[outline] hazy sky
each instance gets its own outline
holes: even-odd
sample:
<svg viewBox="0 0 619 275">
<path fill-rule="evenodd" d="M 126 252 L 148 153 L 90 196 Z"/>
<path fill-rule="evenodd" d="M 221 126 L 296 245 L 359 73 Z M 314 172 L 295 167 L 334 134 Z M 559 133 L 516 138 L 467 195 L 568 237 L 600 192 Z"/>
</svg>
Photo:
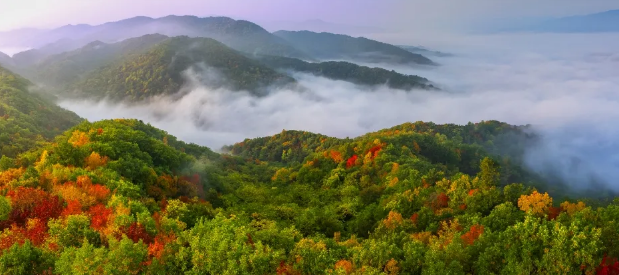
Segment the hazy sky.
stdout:
<svg viewBox="0 0 619 275">
<path fill-rule="evenodd" d="M 199 16 L 220 15 L 260 22 L 283 20 L 297 20 L 321 19 L 332 22 L 414 30 L 425 28 L 451 28 L 485 20 L 508 20 L 526 17 L 555 17 L 589 13 L 619 8 L 619 1 L 615 0 L 436 0 L 172 0 L 26 0 L 0 0 L 0 30 L 5 30 L 26 27 L 48 28 L 80 23 L 97 24 L 139 15 L 158 17 L 171 14 L 182 15 L 190 14 Z"/>
</svg>

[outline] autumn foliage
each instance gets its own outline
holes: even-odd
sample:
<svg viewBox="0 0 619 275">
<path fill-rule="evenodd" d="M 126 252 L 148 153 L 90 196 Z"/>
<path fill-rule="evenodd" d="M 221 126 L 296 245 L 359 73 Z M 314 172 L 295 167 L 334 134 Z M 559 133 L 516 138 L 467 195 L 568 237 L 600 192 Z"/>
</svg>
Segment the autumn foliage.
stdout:
<svg viewBox="0 0 619 275">
<path fill-rule="evenodd" d="M 552 205 L 552 198 L 546 193 L 542 194 L 535 191 L 529 195 L 522 195 L 518 201 L 518 205 L 521 210 L 525 212 L 536 214 L 543 214 L 547 212 Z"/>
<path fill-rule="evenodd" d="M 475 225 L 471 226 L 470 230 L 461 236 L 461 237 L 465 244 L 470 245 L 471 245 L 483 234 L 484 230 L 484 226 L 482 225 Z"/>
<path fill-rule="evenodd" d="M 346 163 L 346 167 L 349 168 L 354 167 L 358 158 L 358 156 L 356 155 L 354 155 L 348 159 Z"/>
<path fill-rule="evenodd" d="M 112 209 L 107 209 L 104 205 L 100 204 L 93 206 L 88 212 L 91 217 L 91 225 L 93 229 L 99 230 L 104 228 L 108 223 L 113 212 Z"/>
<path fill-rule="evenodd" d="M 596 274 L 599 275 L 619 275 L 619 262 L 617 259 L 613 258 L 609 258 L 605 255 L 600 264 L 596 270 Z"/>
<path fill-rule="evenodd" d="M 351 274 L 354 270 L 354 268 L 353 263 L 347 260 L 339 260 L 335 265 L 335 269 L 338 270 L 338 269 L 342 270 L 347 274 Z"/>
</svg>

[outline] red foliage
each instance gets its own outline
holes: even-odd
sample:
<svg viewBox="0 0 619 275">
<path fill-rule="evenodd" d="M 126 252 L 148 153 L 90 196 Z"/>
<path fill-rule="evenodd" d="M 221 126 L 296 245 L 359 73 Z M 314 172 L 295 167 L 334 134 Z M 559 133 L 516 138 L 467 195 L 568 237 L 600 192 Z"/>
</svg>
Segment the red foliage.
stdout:
<svg viewBox="0 0 619 275">
<path fill-rule="evenodd" d="M 285 261 L 281 261 L 278 267 L 277 268 L 276 273 L 278 275 L 300 275 L 300 272 L 296 271 L 293 267 L 292 265 L 288 265 Z"/>
<path fill-rule="evenodd" d="M 192 186 L 196 188 L 198 196 L 201 197 L 205 196 L 204 195 L 204 189 L 202 184 L 201 183 L 201 179 L 199 174 L 197 172 L 190 177 L 188 176 L 184 176 L 180 179 L 190 183 Z"/>
<path fill-rule="evenodd" d="M 149 245 L 148 250 L 149 256 L 152 257 L 159 259 L 162 257 L 165 249 L 165 245 L 170 242 L 176 240 L 176 236 L 173 234 L 165 235 L 167 234 L 160 234 L 155 237 L 155 238 L 153 242 Z"/>
<path fill-rule="evenodd" d="M 28 218 L 37 218 L 46 223 L 51 218 L 55 218 L 59 217 L 63 209 L 63 203 L 61 199 L 42 190 L 33 188 L 20 187 L 7 193 L 7 197 L 11 198 L 12 206 L 12 210 L 7 221 L 0 223 L 0 226 L 5 228 L 14 223 L 18 225 L 24 225 Z"/>
<path fill-rule="evenodd" d="M 609 258 L 605 255 L 600 264 L 596 270 L 596 274 L 599 275 L 619 275 L 619 261 L 615 258 Z"/>
<path fill-rule="evenodd" d="M 465 210 L 467 209 L 467 205 L 465 204 L 461 204 L 460 206 L 459 204 L 459 209 L 464 211 Z"/>
<path fill-rule="evenodd" d="M 562 211 L 562 208 L 560 207 L 549 207 L 548 212 L 548 218 L 549 220 L 553 220 L 558 216 L 559 216 Z"/>
<path fill-rule="evenodd" d="M 157 228 L 157 229 L 161 229 L 159 228 L 160 226 L 161 218 L 162 218 L 160 213 L 159 212 L 155 212 L 152 217 L 155 221 Z"/>
<path fill-rule="evenodd" d="M 24 243 L 26 239 L 25 234 L 25 229 L 17 226 L 13 225 L 11 229 L 9 234 L 1 237 L 0 240 L 0 250 L 4 251 L 12 246 L 16 243 L 20 244 L 20 245 Z"/>
<path fill-rule="evenodd" d="M 97 201 L 101 201 L 105 200 L 110 193 L 110 190 L 106 187 L 102 185 L 96 184 L 94 184 L 85 189 L 86 192 L 94 197 Z"/>
<path fill-rule="evenodd" d="M 59 197 L 55 196 L 47 196 L 33 209 L 31 217 L 36 218 L 42 219 L 41 220 L 46 223 L 51 218 L 55 218 L 59 217 L 62 212 L 64 207 L 63 203 Z"/>
<path fill-rule="evenodd" d="M 448 196 L 444 193 L 440 193 L 433 201 L 432 203 L 432 207 L 435 211 L 443 208 L 448 207 L 449 200 L 450 200 Z"/>
<path fill-rule="evenodd" d="M 469 190 L 468 194 L 469 196 L 473 196 L 477 191 L 477 189 L 472 189 L 470 190 Z"/>
<path fill-rule="evenodd" d="M 91 227 L 96 230 L 99 230 L 103 228 L 107 225 L 109 219 L 112 214 L 112 209 L 108 209 L 103 205 L 101 203 L 90 208 L 88 212 L 91 217 Z"/>
<path fill-rule="evenodd" d="M 167 200 L 165 197 L 160 201 L 159 205 L 161 209 L 166 209 L 168 204 Z"/>
<path fill-rule="evenodd" d="M 411 222 L 416 225 L 418 221 L 419 215 L 418 213 L 414 213 L 410 218 Z"/>
<path fill-rule="evenodd" d="M 104 133 L 104 130 L 102 128 L 98 128 L 97 130 L 97 134 L 100 135 Z"/>
<path fill-rule="evenodd" d="M 33 245 L 38 246 L 44 243 L 47 237 L 47 225 L 42 220 L 38 219 L 33 219 L 35 220 L 30 220 L 29 223 L 25 236 L 31 241 Z"/>
<path fill-rule="evenodd" d="M 69 200 L 66 207 L 62 212 L 61 215 L 64 216 L 74 215 L 82 213 L 82 207 L 81 203 L 77 200 Z"/>
<path fill-rule="evenodd" d="M 462 240 L 468 245 L 472 245 L 479 237 L 484 231 L 484 226 L 482 225 L 472 225 L 469 231 L 461 236 Z"/>
<path fill-rule="evenodd" d="M 357 155 L 353 155 L 352 157 L 348 159 L 346 164 L 347 168 L 350 168 L 354 166 L 358 158 L 358 156 Z"/>
<path fill-rule="evenodd" d="M 122 231 L 127 235 L 127 237 L 137 243 L 140 239 L 141 240 L 146 244 L 150 244 L 153 240 L 152 236 L 150 236 L 142 224 L 134 223 L 129 226 L 129 227 Z"/>
<path fill-rule="evenodd" d="M 380 145 L 377 145 L 373 147 L 368 151 L 371 153 L 372 157 L 373 158 L 377 157 L 378 153 L 382 148 Z"/>
</svg>

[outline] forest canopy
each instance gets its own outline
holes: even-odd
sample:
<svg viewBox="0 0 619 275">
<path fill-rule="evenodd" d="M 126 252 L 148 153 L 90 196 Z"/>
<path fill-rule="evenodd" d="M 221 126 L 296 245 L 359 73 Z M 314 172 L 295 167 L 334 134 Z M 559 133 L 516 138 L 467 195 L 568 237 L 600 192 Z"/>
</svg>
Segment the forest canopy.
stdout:
<svg viewBox="0 0 619 275">
<path fill-rule="evenodd" d="M 85 121 L 58 136 L 53 144 L 44 144 L 13 159 L 2 159 L 0 167 L 0 226 L 0 273 L 21 274 L 333 274 L 478 274 L 582 273 L 611 274 L 619 265 L 616 241 L 619 237 L 616 224 L 619 206 L 616 202 L 603 206 L 577 200 L 561 200 L 549 195 L 541 184 L 537 189 L 535 179 L 504 159 L 511 154 L 490 154 L 492 141 L 498 141 L 507 133 L 516 134 L 522 132 L 521 128 L 494 121 L 465 125 L 438 125 L 420 122 L 405 124 L 352 139 L 341 139 L 300 131 L 284 131 L 274 136 L 247 140 L 224 148 L 225 154 L 217 154 L 207 148 L 179 141 L 172 135 L 136 120 L 107 120 L 93 123 Z"/>
</svg>

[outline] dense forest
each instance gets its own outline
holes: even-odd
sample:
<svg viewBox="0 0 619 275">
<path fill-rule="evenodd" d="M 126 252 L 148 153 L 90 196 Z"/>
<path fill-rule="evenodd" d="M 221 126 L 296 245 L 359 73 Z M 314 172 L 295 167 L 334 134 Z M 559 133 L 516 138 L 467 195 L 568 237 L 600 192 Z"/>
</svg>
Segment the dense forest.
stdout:
<svg viewBox="0 0 619 275">
<path fill-rule="evenodd" d="M 526 173 L 521 174 L 487 150 L 504 136 L 525 135 L 522 128 L 492 121 L 466 125 L 438 125 L 420 122 L 405 124 L 352 139 L 339 139 L 301 131 L 283 131 L 275 136 L 247 140 L 224 148 L 225 154 L 217 154 L 207 148 L 182 142 L 167 133 L 136 120 L 110 120 L 92 123 L 84 122 L 60 135 L 50 144 L 44 144 L 14 158 L 3 157 L 0 169 L 0 216 L 1 236 L 0 273 L 7 274 L 408 274 L 614 274 L 619 266 L 617 249 L 619 205 L 614 202 L 601 208 L 575 200 L 557 200 L 535 186 Z"/>
<path fill-rule="evenodd" d="M 396 89 L 408 90 L 415 89 L 436 89 L 426 78 L 413 75 L 406 75 L 380 68 L 372 68 L 364 66 L 360 66 L 353 63 L 340 61 L 332 61 L 316 63 L 306 62 L 298 59 L 273 56 L 261 56 L 258 60 L 262 63 L 275 69 L 283 69 L 298 72 L 309 73 L 318 76 L 336 80 L 342 80 L 361 85 L 373 86 L 380 85 L 385 85 L 391 88 Z"/>
<path fill-rule="evenodd" d="M 492 120 L 463 125 L 411 122 L 348 139 L 295 130 L 284 130 L 271 136 L 243 140 L 215 151 L 206 147 L 183 142 L 171 134 L 136 119 L 118 119 L 89 122 L 53 104 L 54 95 L 132 101 L 182 93 L 188 77 L 209 87 L 248 91 L 259 97 L 271 85 L 296 83 L 294 79 L 274 69 L 292 70 L 364 85 L 385 85 L 399 89 L 434 89 L 427 78 L 335 61 L 312 63 L 302 60 L 345 59 L 418 65 L 435 65 L 430 59 L 395 46 L 372 40 L 328 33 L 286 32 L 269 33 L 251 22 L 220 17 L 169 16 L 157 19 L 138 17 L 97 26 L 77 25 L 47 31 L 25 30 L 39 47 L 10 57 L 0 54 L 0 63 L 30 78 L 32 82 L 0 66 L 0 274 L 267 274 L 290 275 L 313 274 L 619 274 L 619 199 L 613 199 L 616 194 L 597 189 L 595 193 L 573 193 L 569 186 L 533 172 L 524 164 L 525 152 L 541 139 L 530 126 L 516 126 Z M 47 41 L 63 37 L 66 33 L 76 40 Z M 149 34 L 153 31 L 180 37 Z"/>
<path fill-rule="evenodd" d="M 435 62 L 420 54 L 414 53 L 393 45 L 361 37 L 356 38 L 347 35 L 328 33 L 318 33 L 307 31 L 280 31 L 273 33 L 288 42 L 296 48 L 305 52 L 316 58 L 329 60 L 338 59 L 376 63 L 411 64 L 433 65 Z"/>
<path fill-rule="evenodd" d="M 51 140 L 57 135 L 78 123 L 81 119 L 76 115 L 57 106 L 42 96 L 29 91 L 29 87 L 33 85 L 31 82 L 1 67 L 0 68 L 0 156 L 13 157 L 20 153 L 32 148 L 39 143 Z"/>
<path fill-rule="evenodd" d="M 87 74 L 70 88 L 79 96 L 101 98 L 105 97 L 115 100 L 139 100 L 162 94 L 176 94 L 185 83 L 187 77 L 183 75 L 187 70 L 192 69 L 195 75 L 203 76 L 203 79 L 196 79 L 200 84 L 213 88 L 226 87 L 233 90 L 245 90 L 260 94 L 260 90 L 272 85 L 282 85 L 294 82 L 294 79 L 278 73 L 268 67 L 248 58 L 217 41 L 209 38 L 190 38 L 185 36 L 181 37 L 168 38 L 145 51 L 123 56 L 110 64 L 101 67 Z"/>
<path fill-rule="evenodd" d="M 21 66 L 20 70 L 27 77 L 40 84 L 60 92 L 70 88 L 71 86 L 80 81 L 90 73 L 106 65 L 112 64 L 116 62 L 120 62 L 124 59 L 147 51 L 157 44 L 169 38 L 162 35 L 154 34 L 128 39 L 118 43 L 108 44 L 98 41 L 92 42 L 85 46 L 73 51 L 65 52 L 50 56 L 39 62 L 30 66 Z"/>
</svg>

